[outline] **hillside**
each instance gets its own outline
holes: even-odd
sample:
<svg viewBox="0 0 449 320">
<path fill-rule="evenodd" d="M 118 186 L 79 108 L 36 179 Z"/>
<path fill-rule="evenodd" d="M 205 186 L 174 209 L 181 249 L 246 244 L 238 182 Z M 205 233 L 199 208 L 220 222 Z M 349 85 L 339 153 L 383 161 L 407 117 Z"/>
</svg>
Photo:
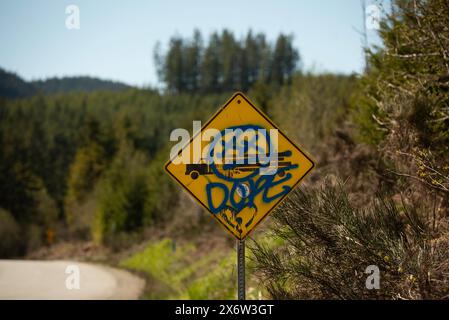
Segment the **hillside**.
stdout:
<svg viewBox="0 0 449 320">
<path fill-rule="evenodd" d="M 116 91 L 124 90 L 132 88 L 131 86 L 118 82 L 107 80 L 103 80 L 96 78 L 85 76 L 79 76 L 75 77 L 64 77 L 60 78 L 56 77 L 44 80 L 40 80 L 31 82 L 31 84 L 37 88 L 37 90 L 47 94 L 65 93 L 72 92 L 91 92 L 99 90 Z"/>
<path fill-rule="evenodd" d="M 29 97 L 34 95 L 37 93 L 37 89 L 32 84 L 27 82 L 17 75 L 0 68 L 0 97 L 8 98 L 13 99 L 18 98 Z"/>
<path fill-rule="evenodd" d="M 39 93 L 46 94 L 52 94 L 76 92 L 91 92 L 100 90 L 113 91 L 118 91 L 133 88 L 130 86 L 119 82 L 109 81 L 87 76 L 65 77 L 58 78 L 58 77 L 49 78 L 44 80 L 28 81 L 25 80 L 16 74 L 0 68 L 0 97 L 12 99 L 31 97 Z"/>
</svg>

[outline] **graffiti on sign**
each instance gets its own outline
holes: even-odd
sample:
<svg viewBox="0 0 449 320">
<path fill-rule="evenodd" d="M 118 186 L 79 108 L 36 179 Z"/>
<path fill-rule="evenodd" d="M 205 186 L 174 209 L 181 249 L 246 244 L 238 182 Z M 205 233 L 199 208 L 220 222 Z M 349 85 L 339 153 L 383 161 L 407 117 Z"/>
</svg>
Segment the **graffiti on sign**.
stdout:
<svg viewBox="0 0 449 320">
<path fill-rule="evenodd" d="M 236 93 L 202 128 L 188 143 L 175 150 L 165 167 L 167 172 L 179 183 L 225 227 L 237 239 L 243 239 L 296 187 L 303 177 L 313 169 L 314 165 L 311 159 L 289 139 L 259 110 L 242 93 Z"/>
</svg>

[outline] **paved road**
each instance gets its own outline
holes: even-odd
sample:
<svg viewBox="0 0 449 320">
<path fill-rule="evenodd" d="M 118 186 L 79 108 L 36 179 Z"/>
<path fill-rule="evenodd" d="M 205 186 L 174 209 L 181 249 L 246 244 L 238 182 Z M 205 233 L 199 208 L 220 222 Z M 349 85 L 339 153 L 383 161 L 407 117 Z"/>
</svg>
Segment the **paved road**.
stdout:
<svg viewBox="0 0 449 320">
<path fill-rule="evenodd" d="M 46 261 L 0 260 L 0 299 L 102 299 L 138 299 L 144 287 L 145 281 L 125 271 L 104 266 L 85 263 L 66 261 Z M 76 283 L 76 278 L 77 268 L 79 271 L 79 289 L 73 288 Z M 71 289 L 68 289 L 67 283 Z"/>
</svg>

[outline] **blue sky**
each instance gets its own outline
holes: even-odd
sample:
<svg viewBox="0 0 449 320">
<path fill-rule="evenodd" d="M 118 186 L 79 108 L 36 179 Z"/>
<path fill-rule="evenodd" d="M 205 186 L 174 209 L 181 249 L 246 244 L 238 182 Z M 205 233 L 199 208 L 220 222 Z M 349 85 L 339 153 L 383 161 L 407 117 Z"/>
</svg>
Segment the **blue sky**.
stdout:
<svg viewBox="0 0 449 320">
<path fill-rule="evenodd" d="M 233 31 L 237 37 L 243 36 L 250 28 L 256 32 L 264 32 L 271 41 L 281 32 L 295 34 L 295 44 L 300 51 L 305 69 L 317 72 L 338 72 L 343 73 L 360 72 L 363 65 L 360 34 L 355 30 L 362 30 L 364 21 L 360 0 L 273 0 L 269 1 L 259 0 L 222 1 L 202 0 L 179 1 L 165 0 L 130 1 L 108 0 L 0 0 L 0 67 L 16 72 L 27 80 L 66 75 L 87 75 L 116 80 L 135 85 L 153 85 L 157 83 L 152 54 L 156 41 L 166 43 L 172 35 L 190 36 L 196 27 L 206 36 L 216 30 L 227 28 Z M 66 16 L 65 9 L 71 3 L 80 8 L 80 30 L 68 30 L 65 24 Z M 370 42 L 378 42 L 375 31 L 368 31 Z M 366 0 L 367 6 L 376 0 Z"/>
</svg>

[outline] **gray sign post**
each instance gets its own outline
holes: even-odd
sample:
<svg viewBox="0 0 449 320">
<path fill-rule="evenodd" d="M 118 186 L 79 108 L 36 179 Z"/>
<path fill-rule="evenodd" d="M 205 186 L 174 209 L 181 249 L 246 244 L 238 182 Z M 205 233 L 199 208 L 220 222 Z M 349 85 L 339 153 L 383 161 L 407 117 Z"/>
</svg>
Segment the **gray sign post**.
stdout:
<svg viewBox="0 0 449 320">
<path fill-rule="evenodd" d="M 238 300 L 245 300 L 245 240 L 237 240 L 237 284 L 238 296 Z"/>
</svg>

